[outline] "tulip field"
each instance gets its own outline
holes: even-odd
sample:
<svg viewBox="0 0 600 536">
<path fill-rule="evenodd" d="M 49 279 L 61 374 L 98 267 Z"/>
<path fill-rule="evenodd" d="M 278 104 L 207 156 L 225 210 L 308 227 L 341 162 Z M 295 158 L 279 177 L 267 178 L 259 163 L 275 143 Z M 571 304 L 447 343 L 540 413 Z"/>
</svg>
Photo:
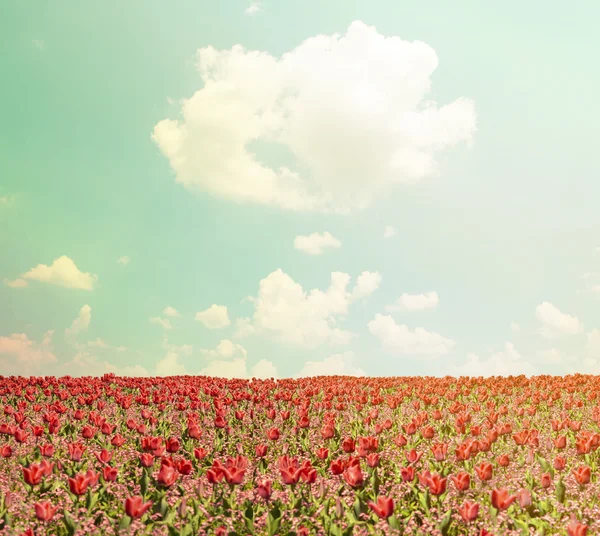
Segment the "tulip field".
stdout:
<svg viewBox="0 0 600 536">
<path fill-rule="evenodd" d="M 0 535 L 156 534 L 161 535 L 346 535 L 391 534 L 416 535 L 511 535 L 534 534 L 581 536 L 600 533 L 600 487 L 598 478 L 600 435 L 600 378 L 594 376 L 458 378 L 401 377 L 391 378 L 324 377 L 277 380 L 230 380 L 202 377 L 132 378 L 107 375 L 101 378 L 3 377 L 0 381 Z"/>
</svg>

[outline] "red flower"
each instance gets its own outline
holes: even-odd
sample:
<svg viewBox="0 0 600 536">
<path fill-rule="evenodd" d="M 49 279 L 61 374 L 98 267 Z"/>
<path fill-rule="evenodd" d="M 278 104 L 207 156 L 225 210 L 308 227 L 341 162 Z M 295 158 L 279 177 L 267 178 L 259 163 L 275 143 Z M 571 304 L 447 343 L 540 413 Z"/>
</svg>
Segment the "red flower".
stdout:
<svg viewBox="0 0 600 536">
<path fill-rule="evenodd" d="M 554 468 L 559 471 L 564 469 L 566 464 L 566 458 L 562 456 L 558 456 L 554 459 L 553 466 Z"/>
<path fill-rule="evenodd" d="M 568 536 L 586 536 L 587 534 L 588 526 L 584 524 L 573 519 L 567 527 L 567 532 Z"/>
<path fill-rule="evenodd" d="M 32 486 L 36 485 L 40 483 L 45 472 L 43 468 L 38 464 L 33 463 L 27 468 L 22 468 L 23 473 L 24 477 L 24 481 L 28 484 Z"/>
<path fill-rule="evenodd" d="M 317 449 L 316 454 L 319 459 L 324 460 L 328 458 L 329 454 L 329 450 L 326 448 L 322 447 L 322 448 Z"/>
<path fill-rule="evenodd" d="M 364 477 L 359 463 L 353 463 L 348 467 L 344 473 L 344 477 L 346 481 L 351 487 L 356 488 L 362 487 L 364 483 Z"/>
<path fill-rule="evenodd" d="M 414 480 L 415 474 L 415 470 L 413 466 L 409 466 L 411 467 L 402 467 L 401 470 L 401 476 L 403 481 L 406 482 L 411 482 Z"/>
<path fill-rule="evenodd" d="M 392 497 L 378 496 L 377 499 L 377 503 L 368 502 L 368 506 L 374 511 L 377 516 L 383 519 L 386 519 L 393 515 L 394 509 L 394 503 Z"/>
<path fill-rule="evenodd" d="M 354 439 L 349 437 L 346 437 L 342 442 L 342 448 L 345 452 L 350 454 L 350 453 L 354 452 L 355 448 L 356 448 Z"/>
<path fill-rule="evenodd" d="M 505 467 L 509 465 L 510 461 L 508 454 L 503 454 L 497 458 L 497 462 L 499 466 Z"/>
<path fill-rule="evenodd" d="M 411 464 L 417 463 L 420 459 L 422 455 L 423 454 L 418 452 L 414 449 L 411 450 L 407 452 L 406 453 L 406 457 L 407 461 Z"/>
<path fill-rule="evenodd" d="M 12 448 L 9 444 L 4 444 L 0 450 L 0 455 L 5 458 L 7 458 L 11 457 L 13 453 Z"/>
<path fill-rule="evenodd" d="M 112 482 L 116 481 L 118 474 L 118 469 L 116 468 L 111 467 L 107 466 L 103 466 L 103 477 L 104 481 L 108 482 Z"/>
<path fill-rule="evenodd" d="M 104 463 L 102 464 L 107 464 L 111 461 L 113 454 L 113 453 L 103 448 L 100 452 L 96 452 L 94 453 L 99 462 Z"/>
<path fill-rule="evenodd" d="M 552 480 L 551 474 L 549 473 L 543 473 L 541 479 L 541 484 L 543 488 L 547 488 L 550 487 Z"/>
<path fill-rule="evenodd" d="M 521 508 L 525 508 L 529 507 L 532 503 L 532 496 L 530 490 L 526 488 L 524 488 L 517 494 L 518 498 L 519 504 Z"/>
<path fill-rule="evenodd" d="M 270 440 L 275 441 L 279 439 L 280 435 L 280 434 L 279 430 L 275 427 L 272 428 L 267 431 L 267 436 Z"/>
<path fill-rule="evenodd" d="M 166 442 L 166 448 L 167 452 L 172 453 L 176 453 L 179 449 L 181 445 L 178 439 L 174 437 L 170 437 Z"/>
<path fill-rule="evenodd" d="M 193 468 L 192 463 L 188 460 L 184 459 L 180 459 L 176 464 L 176 468 L 179 473 L 183 475 L 188 475 L 192 473 Z"/>
<path fill-rule="evenodd" d="M 163 464 L 160 468 L 157 478 L 158 483 L 166 487 L 170 487 L 176 482 L 177 478 L 177 473 L 174 468 L 167 465 Z"/>
<path fill-rule="evenodd" d="M 111 439 L 111 445 L 118 447 L 122 446 L 126 441 L 126 439 L 118 433 Z"/>
<path fill-rule="evenodd" d="M 591 471 L 590 467 L 586 466 L 581 466 L 576 469 L 573 469 L 573 474 L 578 484 L 583 485 L 590 483 Z"/>
<path fill-rule="evenodd" d="M 126 498 L 125 503 L 125 510 L 127 515 L 133 519 L 136 519 L 144 515 L 144 513 L 152 507 L 152 502 L 143 503 L 143 497 L 139 496 L 133 496 Z"/>
<path fill-rule="evenodd" d="M 54 455 L 55 449 L 53 445 L 51 444 L 47 444 L 39 446 L 41 455 L 47 457 L 51 457 Z"/>
<path fill-rule="evenodd" d="M 87 490 L 89 483 L 89 479 L 87 475 L 82 474 L 78 474 L 73 478 L 68 478 L 69 487 L 72 494 L 80 496 L 85 494 Z"/>
<path fill-rule="evenodd" d="M 266 456 L 268 449 L 267 445 L 263 444 L 260 444 L 256 445 L 255 450 L 256 457 L 261 458 Z"/>
<path fill-rule="evenodd" d="M 470 475 L 465 472 L 461 472 L 455 475 L 453 475 L 450 477 L 455 486 L 458 491 L 464 491 L 470 488 Z"/>
<path fill-rule="evenodd" d="M 447 478 L 443 478 L 438 474 L 433 474 L 427 478 L 427 483 L 429 487 L 430 493 L 433 495 L 440 495 L 444 493 L 446 489 Z"/>
<path fill-rule="evenodd" d="M 491 463 L 487 462 L 483 462 L 476 466 L 475 465 L 475 470 L 477 474 L 482 481 L 487 481 L 492 479 L 493 475 L 493 467 Z"/>
<path fill-rule="evenodd" d="M 68 449 L 71 460 L 76 462 L 80 461 L 87 447 L 79 443 L 68 443 Z"/>
<path fill-rule="evenodd" d="M 331 471 L 333 475 L 339 475 L 343 473 L 346 467 L 346 465 L 343 459 L 341 458 L 337 458 L 339 459 L 333 460 L 330 464 L 330 471 Z"/>
<path fill-rule="evenodd" d="M 510 495 L 507 489 L 501 488 L 503 489 L 493 489 L 491 493 L 491 500 L 493 507 L 501 511 L 505 510 L 517 499 L 517 495 Z"/>
<path fill-rule="evenodd" d="M 208 452 L 207 450 L 201 447 L 197 448 L 194 448 L 194 456 L 197 460 L 201 460 L 205 458 L 207 456 Z"/>
<path fill-rule="evenodd" d="M 371 453 L 366 456 L 367 464 L 369 467 L 374 468 L 379 466 L 380 462 L 380 455 L 377 453 Z"/>
<path fill-rule="evenodd" d="M 154 457 L 151 453 L 145 452 L 140 455 L 140 461 L 142 466 L 145 467 L 151 467 L 154 463 Z"/>
<path fill-rule="evenodd" d="M 46 501 L 40 502 L 34 504 L 36 516 L 38 520 L 45 522 L 50 521 L 53 517 L 55 513 L 58 508 L 53 506 L 50 501 Z"/>
<path fill-rule="evenodd" d="M 258 494 L 264 499 L 268 501 L 272 493 L 272 485 L 271 481 L 267 479 L 262 479 L 258 484 L 257 488 Z"/>
<path fill-rule="evenodd" d="M 479 504 L 468 501 L 465 501 L 461 507 L 460 506 L 459 512 L 463 520 L 466 522 L 474 521 L 478 516 L 479 508 Z"/>
</svg>

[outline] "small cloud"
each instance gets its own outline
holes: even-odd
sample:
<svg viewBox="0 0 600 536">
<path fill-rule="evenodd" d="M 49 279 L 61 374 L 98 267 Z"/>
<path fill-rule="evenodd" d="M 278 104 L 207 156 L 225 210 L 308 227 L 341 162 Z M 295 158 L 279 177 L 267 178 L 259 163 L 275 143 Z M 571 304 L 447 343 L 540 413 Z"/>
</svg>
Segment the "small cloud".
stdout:
<svg viewBox="0 0 600 536">
<path fill-rule="evenodd" d="M 180 313 L 174 308 L 170 306 L 168 306 L 163 310 L 163 314 L 170 317 L 179 317 L 180 315 Z"/>
<path fill-rule="evenodd" d="M 43 40 L 38 39 L 34 39 L 33 38 L 32 43 L 34 46 L 36 48 L 40 50 L 44 50 L 46 46 L 45 41 Z"/>
<path fill-rule="evenodd" d="M 317 232 L 306 236 L 300 235 L 295 237 L 294 242 L 294 248 L 310 255 L 318 255 L 323 253 L 326 248 L 340 248 L 342 244 L 339 240 L 332 236 L 329 232 L 325 232 L 322 234 Z"/>
<path fill-rule="evenodd" d="M 247 357 L 247 350 L 241 345 L 234 343 L 227 339 L 225 339 L 220 341 L 215 350 L 209 349 L 201 349 L 200 353 L 205 356 L 214 359 L 222 358 L 231 359 L 240 357 L 245 358 Z"/>
<path fill-rule="evenodd" d="M 18 279 L 12 280 L 4 279 L 4 284 L 9 287 L 12 288 L 23 288 L 28 286 L 28 285 L 27 281 L 21 278 L 16 278 Z"/>
<path fill-rule="evenodd" d="M 149 319 L 150 323 L 159 325 L 163 327 L 163 329 L 167 330 L 171 330 L 172 326 L 169 319 L 163 319 L 159 317 L 152 317 Z"/>
<path fill-rule="evenodd" d="M 179 363 L 179 355 L 175 352 L 169 351 L 165 357 L 157 363 L 155 371 L 156 375 L 161 377 L 170 376 L 178 376 L 185 375 L 186 371 L 185 366 Z"/>
<path fill-rule="evenodd" d="M 245 9 L 244 13 L 249 16 L 250 16 L 254 15 L 260 11 L 262 11 L 262 8 L 260 2 L 254 1 Z"/>
<path fill-rule="evenodd" d="M 386 307 L 386 310 L 390 312 L 395 312 L 407 310 L 419 310 L 436 308 L 439 303 L 439 297 L 436 292 L 427 292 L 423 294 L 410 295 L 405 293 L 398 299 L 396 303 Z"/>
<path fill-rule="evenodd" d="M 544 302 L 536 307 L 536 316 L 542 324 L 540 331 L 541 335 L 546 338 L 554 338 L 563 335 L 574 335 L 583 331 L 583 326 L 577 318 L 563 313 L 555 306 L 548 302 Z"/>
<path fill-rule="evenodd" d="M 383 277 L 377 272 L 372 272 L 364 271 L 358 276 L 351 296 L 355 300 L 370 296 L 373 292 L 379 288 Z"/>
<path fill-rule="evenodd" d="M 122 256 L 117 259 L 117 263 L 125 266 L 129 264 L 131 260 L 130 257 L 126 256 Z"/>
<path fill-rule="evenodd" d="M 97 340 L 92 341 L 88 341 L 87 345 L 90 347 L 101 348 L 107 348 L 108 344 L 103 340 L 100 338 L 95 339 Z"/>
<path fill-rule="evenodd" d="M 51 266 L 40 264 L 25 273 L 21 275 L 21 279 L 35 280 L 52 284 L 63 287 L 91 291 L 98 278 L 96 275 L 82 272 L 78 269 L 73 260 L 66 256 L 62 256 L 54 260 Z"/>
<path fill-rule="evenodd" d="M 219 306 L 214 304 L 206 310 L 196 313 L 195 319 L 200 322 L 209 329 L 220 329 L 229 326 L 231 322 L 228 316 L 227 307 L 225 306 Z"/>
<path fill-rule="evenodd" d="M 67 328 L 65 331 L 66 335 L 70 336 L 74 336 L 81 332 L 86 330 L 89 326 L 91 319 L 91 307 L 86 304 L 81 308 L 77 317 L 73 322 L 70 328 Z"/>
<path fill-rule="evenodd" d="M 384 232 L 384 238 L 390 238 L 394 236 L 395 236 L 396 232 L 395 228 L 393 226 L 389 225 L 385 227 Z"/>
</svg>

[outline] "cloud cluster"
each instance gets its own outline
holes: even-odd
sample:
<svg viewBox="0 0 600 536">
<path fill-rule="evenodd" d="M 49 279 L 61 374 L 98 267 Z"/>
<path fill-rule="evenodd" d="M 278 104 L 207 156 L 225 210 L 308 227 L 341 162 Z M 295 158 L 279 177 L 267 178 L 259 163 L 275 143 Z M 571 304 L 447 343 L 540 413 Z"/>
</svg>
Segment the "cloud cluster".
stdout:
<svg viewBox="0 0 600 536">
<path fill-rule="evenodd" d="M 53 261 L 52 265 L 39 264 L 15 280 L 6 280 L 5 284 L 10 287 L 16 288 L 29 286 L 27 280 L 33 280 L 47 283 L 63 287 L 91 291 L 97 281 L 97 276 L 89 273 L 85 273 L 80 271 L 72 259 L 66 256 L 61 256 Z"/>
<path fill-rule="evenodd" d="M 326 248 L 341 248 L 341 241 L 332 236 L 328 231 L 321 234 L 316 232 L 306 236 L 300 235 L 295 237 L 294 242 L 294 248 L 310 255 L 319 255 L 323 253 Z"/>
<path fill-rule="evenodd" d="M 397 183 L 414 182 L 437 172 L 436 154 L 461 142 L 470 142 L 476 129 L 474 103 L 465 97 L 441 106 L 430 99 L 432 75 L 438 65 L 438 56 L 429 45 L 381 35 L 374 27 L 355 20 L 344 34 L 318 35 L 308 39 L 278 58 L 266 52 L 247 50 L 239 45 L 220 51 L 211 46 L 198 50 L 198 69 L 204 85 L 188 99 L 183 101 L 180 120 L 164 119 L 154 126 L 152 137 L 175 171 L 176 181 L 188 189 L 208 192 L 214 196 L 234 201 L 278 206 L 290 210 L 344 211 L 365 206 L 382 191 Z M 273 167 L 259 153 L 270 145 L 282 146 L 292 156 L 288 166 Z"/>
<path fill-rule="evenodd" d="M 439 303 L 439 295 L 435 292 L 427 292 L 423 294 L 410 295 L 406 293 L 402 294 L 395 304 L 390 305 L 386 307 L 386 311 L 393 312 L 408 310 L 418 310 L 435 308 Z"/>
<path fill-rule="evenodd" d="M 283 342 L 309 348 L 313 348 L 323 343 L 346 344 L 354 337 L 352 333 L 337 327 L 337 319 L 347 314 L 350 304 L 356 300 L 367 296 L 378 288 L 381 278 L 378 273 L 364 272 L 359 276 L 352 291 L 347 290 L 351 277 L 347 274 L 339 272 L 332 272 L 330 287 L 325 291 L 315 289 L 307 292 L 287 274 L 278 269 L 259 282 L 258 296 L 251 299 L 254 306 L 254 315 L 250 318 L 238 319 L 235 337 L 242 337 L 259 333 L 271 334 Z"/>
</svg>

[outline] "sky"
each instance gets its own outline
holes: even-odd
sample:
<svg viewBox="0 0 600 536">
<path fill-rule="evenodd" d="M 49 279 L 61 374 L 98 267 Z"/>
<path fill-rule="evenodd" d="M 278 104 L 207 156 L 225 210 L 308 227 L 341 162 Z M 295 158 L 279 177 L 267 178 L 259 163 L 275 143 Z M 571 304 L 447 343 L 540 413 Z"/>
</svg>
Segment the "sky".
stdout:
<svg viewBox="0 0 600 536">
<path fill-rule="evenodd" d="M 197 1 L 115 0 L 93 2 L 6 0 L 0 8 L 0 375 L 209 375 L 231 377 L 482 375 L 600 373 L 600 169 L 597 156 L 600 72 L 596 67 L 600 36 L 596 29 L 600 3 L 581 0 L 554 6 L 537 0 L 504 3 L 376 0 Z"/>
</svg>

